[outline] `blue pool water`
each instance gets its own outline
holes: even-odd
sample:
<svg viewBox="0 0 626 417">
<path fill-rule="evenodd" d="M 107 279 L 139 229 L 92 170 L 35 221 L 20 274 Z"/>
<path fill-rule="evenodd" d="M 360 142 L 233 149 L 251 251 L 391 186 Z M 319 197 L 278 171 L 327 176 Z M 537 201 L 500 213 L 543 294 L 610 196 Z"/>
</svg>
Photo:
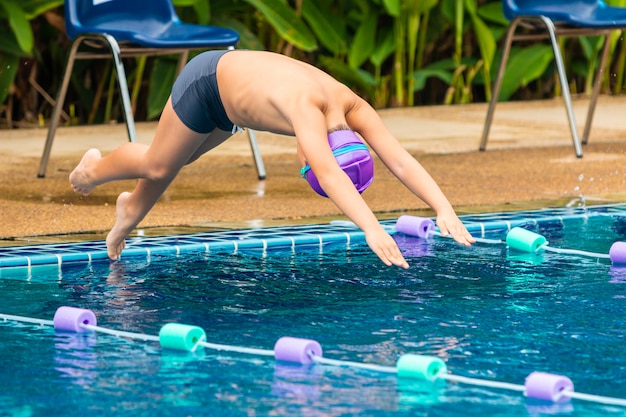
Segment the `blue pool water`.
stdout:
<svg viewBox="0 0 626 417">
<path fill-rule="evenodd" d="M 436 356 L 445 361 L 451 374 L 521 384 L 530 372 L 541 371 L 569 376 L 578 392 L 626 399 L 626 331 L 626 268 L 611 265 L 610 260 L 550 253 L 536 255 L 517 253 L 500 244 L 478 244 L 466 249 L 445 238 L 422 239 L 394 234 L 412 267 L 408 270 L 385 267 L 366 247 L 359 232 L 348 227 L 323 225 L 210 234 L 157 240 L 137 239 L 119 263 L 102 260 L 102 243 L 0 249 L 0 281 L 3 291 L 0 313 L 51 320 L 58 306 L 68 305 L 93 310 L 101 327 L 157 335 L 163 323 L 174 322 L 202 326 L 211 342 L 270 350 L 282 335 L 318 340 L 327 358 L 392 366 L 402 354 L 413 353 Z M 577 400 L 557 405 L 528 399 L 518 392 L 438 381 L 434 383 L 402 379 L 395 375 L 348 367 L 287 365 L 268 357 L 204 350 L 191 353 L 162 350 L 157 343 L 130 340 L 93 332 L 80 334 L 56 332 L 51 327 L 0 320 L 0 416 L 111 416 L 115 415 L 180 416 L 534 416 L 552 415 L 585 416 L 626 415 L 626 408 Z M 626 206 L 467 216 L 463 218 L 476 236 L 503 240 L 509 228 L 518 225 L 546 236 L 551 246 L 607 253 L 612 243 L 626 239 Z M 78 252 L 92 261 L 76 260 Z"/>
</svg>

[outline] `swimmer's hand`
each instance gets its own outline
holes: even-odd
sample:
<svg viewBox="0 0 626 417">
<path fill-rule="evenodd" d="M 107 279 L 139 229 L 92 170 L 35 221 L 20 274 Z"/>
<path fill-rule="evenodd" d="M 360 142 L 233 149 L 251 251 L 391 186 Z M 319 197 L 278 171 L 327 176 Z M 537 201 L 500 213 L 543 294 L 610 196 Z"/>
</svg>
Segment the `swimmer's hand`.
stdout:
<svg viewBox="0 0 626 417">
<path fill-rule="evenodd" d="M 438 213 L 436 219 L 437 225 L 440 231 L 441 235 L 445 237 L 450 236 L 458 243 L 464 246 L 469 246 L 475 242 L 475 240 L 467 230 L 454 211 L 445 211 L 447 212 Z"/>
<path fill-rule="evenodd" d="M 366 239 L 367 243 L 373 252 L 388 266 L 395 265 L 406 269 L 410 268 L 408 264 L 394 240 L 385 230 L 381 228 L 370 232 L 366 232 Z"/>
</svg>

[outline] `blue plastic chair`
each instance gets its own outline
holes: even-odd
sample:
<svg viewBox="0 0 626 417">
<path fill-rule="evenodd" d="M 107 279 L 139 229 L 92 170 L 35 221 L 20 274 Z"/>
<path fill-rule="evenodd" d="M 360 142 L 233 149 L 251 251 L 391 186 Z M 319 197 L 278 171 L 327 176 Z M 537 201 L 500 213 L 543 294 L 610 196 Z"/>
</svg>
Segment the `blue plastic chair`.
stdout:
<svg viewBox="0 0 626 417">
<path fill-rule="evenodd" d="M 120 91 L 129 140 L 136 141 L 135 125 L 124 67 L 122 59 L 128 57 L 179 54 L 178 73 L 187 62 L 189 51 L 195 49 L 233 48 L 239 41 L 238 33 L 230 29 L 213 26 L 184 23 L 180 21 L 170 0 L 65 0 L 65 24 L 68 37 L 73 40 L 66 67 L 52 114 L 50 125 L 38 173 L 39 177 L 44 178 L 52 145 L 65 99 L 73 67 L 76 60 L 85 59 L 113 59 Z M 259 179 L 264 179 L 266 174 L 254 131 L 248 128 L 249 139 L 257 169 Z M 90 48 L 81 53 L 78 48 L 84 44 Z"/>
<path fill-rule="evenodd" d="M 574 146 L 577 157 L 582 157 L 582 145 L 587 143 L 603 75 L 608 55 L 610 42 L 608 37 L 614 29 L 626 28 L 626 8 L 608 6 L 601 0 L 502 0 L 504 14 L 511 22 L 506 35 L 502 59 L 494 85 L 479 150 L 484 151 L 486 146 L 512 42 L 518 40 L 536 40 L 549 38 L 554 54 L 558 74 Z M 604 45 L 598 70 L 592 90 L 582 141 L 580 140 L 573 110 L 569 86 L 557 37 L 576 37 L 586 35 L 604 35 Z M 517 26 L 527 28 L 523 33 L 516 35 Z"/>
</svg>

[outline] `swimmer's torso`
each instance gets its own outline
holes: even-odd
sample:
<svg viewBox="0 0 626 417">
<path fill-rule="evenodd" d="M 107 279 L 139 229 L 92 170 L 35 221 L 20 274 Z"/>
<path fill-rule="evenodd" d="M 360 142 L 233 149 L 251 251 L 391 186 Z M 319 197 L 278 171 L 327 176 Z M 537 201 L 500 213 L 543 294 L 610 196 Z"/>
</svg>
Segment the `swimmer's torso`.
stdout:
<svg viewBox="0 0 626 417">
<path fill-rule="evenodd" d="M 239 126 L 289 135 L 294 135 L 291 120 L 297 117 L 301 117 L 312 109 L 319 108 L 326 118 L 328 130 L 340 125 L 346 125 L 346 115 L 359 105 L 359 99 L 350 89 L 322 71 L 308 64 L 274 53 L 241 50 L 229 52 L 222 57 L 217 65 L 217 81 L 222 102 L 230 121 Z"/>
</svg>

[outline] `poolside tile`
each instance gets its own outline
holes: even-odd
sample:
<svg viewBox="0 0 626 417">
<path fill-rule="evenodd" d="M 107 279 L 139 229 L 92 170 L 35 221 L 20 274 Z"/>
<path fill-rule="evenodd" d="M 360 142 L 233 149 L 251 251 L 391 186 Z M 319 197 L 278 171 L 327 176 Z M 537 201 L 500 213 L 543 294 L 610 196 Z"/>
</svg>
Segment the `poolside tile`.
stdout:
<svg viewBox="0 0 626 417">
<path fill-rule="evenodd" d="M 135 237 L 127 240 L 127 247 L 121 255 L 121 259 L 144 259 L 148 261 L 154 256 L 165 257 L 176 257 L 196 253 L 214 253 L 229 252 L 264 253 L 269 250 L 320 250 L 325 246 L 341 244 L 365 243 L 365 235 L 349 221 L 335 221 L 328 224 L 317 224 L 301 226 L 288 226 L 260 229 L 228 230 L 171 236 L 145 237 Z M 508 232 L 511 228 L 521 226 L 536 230 L 537 226 L 548 227 L 562 227 L 565 222 L 585 222 L 590 218 L 600 216 L 626 217 L 626 204 L 614 204 L 603 206 L 554 208 L 526 211 L 472 214 L 461 216 L 468 230 L 476 237 L 482 238 Z M 47 266 L 58 266 L 70 263 L 88 263 L 108 260 L 105 243 L 101 241 L 5 247 L 0 248 L 0 276 L 13 272 L 19 269 Z M 391 234 L 395 233 L 395 219 L 381 221 L 382 226 Z"/>
</svg>

